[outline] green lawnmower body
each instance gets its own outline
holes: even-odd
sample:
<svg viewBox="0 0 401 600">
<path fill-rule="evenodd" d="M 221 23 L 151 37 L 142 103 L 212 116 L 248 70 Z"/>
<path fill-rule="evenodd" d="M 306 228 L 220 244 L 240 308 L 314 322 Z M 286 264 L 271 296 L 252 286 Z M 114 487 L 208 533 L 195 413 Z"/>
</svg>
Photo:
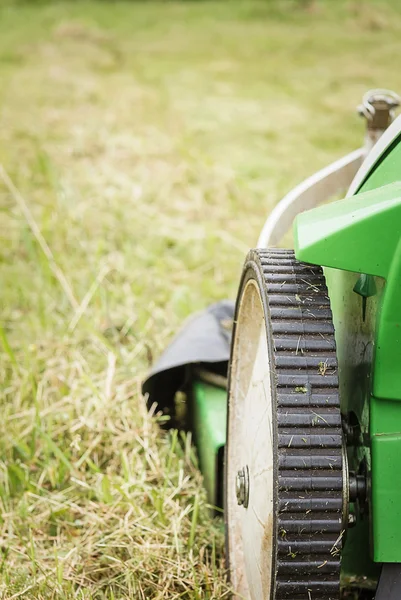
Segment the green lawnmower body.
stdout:
<svg viewBox="0 0 401 600">
<path fill-rule="evenodd" d="M 357 580 L 359 586 L 375 586 L 379 573 L 379 563 L 401 563 L 401 344 L 401 134 L 379 154 L 351 197 L 310 210 L 299 215 L 294 224 L 295 253 L 298 260 L 324 266 L 334 321 L 340 384 L 341 410 L 349 425 L 349 434 L 359 438 L 347 447 L 349 470 L 368 476 L 368 503 L 364 507 L 352 506 L 357 515 L 356 526 L 348 530 L 342 558 L 342 577 L 347 581 Z M 195 378 L 192 388 L 193 398 L 194 427 L 201 467 L 211 502 L 220 504 L 223 475 L 222 449 L 224 445 L 227 397 L 227 390 Z"/>
</svg>

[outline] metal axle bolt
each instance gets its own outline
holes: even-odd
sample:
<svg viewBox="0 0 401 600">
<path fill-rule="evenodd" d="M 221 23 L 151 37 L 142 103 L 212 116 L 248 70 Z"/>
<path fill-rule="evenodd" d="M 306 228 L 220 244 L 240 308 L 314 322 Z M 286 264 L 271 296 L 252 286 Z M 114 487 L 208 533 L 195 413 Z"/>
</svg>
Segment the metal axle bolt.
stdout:
<svg viewBox="0 0 401 600">
<path fill-rule="evenodd" d="M 238 505 L 243 506 L 246 508 L 248 507 L 249 499 L 249 470 L 247 465 L 238 471 L 236 478 L 236 493 L 237 501 Z"/>
</svg>

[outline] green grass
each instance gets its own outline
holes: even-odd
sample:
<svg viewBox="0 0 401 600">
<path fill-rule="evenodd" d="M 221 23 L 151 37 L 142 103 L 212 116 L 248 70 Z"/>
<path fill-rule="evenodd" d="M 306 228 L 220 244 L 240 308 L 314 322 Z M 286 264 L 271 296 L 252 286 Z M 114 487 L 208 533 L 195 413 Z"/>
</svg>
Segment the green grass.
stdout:
<svg viewBox="0 0 401 600">
<path fill-rule="evenodd" d="M 286 191 L 308 174 L 361 144 L 363 127 L 353 110 L 367 88 L 385 86 L 401 91 L 401 73 L 396 64 L 401 30 L 401 11 L 396 2 L 320 2 L 310 3 L 249 0 L 245 2 L 120 2 L 22 3 L 1 1 L 0 8 L 0 184 L 1 235 L 0 254 L 1 307 L 0 536 L 0 597 L 43 599 L 218 599 L 226 597 L 221 526 L 210 519 L 189 437 L 159 431 L 156 417 L 148 414 L 139 387 L 146 370 L 188 314 L 220 298 L 234 296 L 244 254 L 254 244 L 268 212 Z"/>
</svg>

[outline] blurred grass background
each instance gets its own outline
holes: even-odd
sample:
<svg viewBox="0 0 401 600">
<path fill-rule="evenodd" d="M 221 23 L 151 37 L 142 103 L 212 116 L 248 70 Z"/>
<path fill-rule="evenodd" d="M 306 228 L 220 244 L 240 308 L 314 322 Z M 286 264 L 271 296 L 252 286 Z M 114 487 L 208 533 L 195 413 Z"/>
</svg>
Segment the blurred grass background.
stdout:
<svg viewBox="0 0 401 600">
<path fill-rule="evenodd" d="M 397 66 L 401 35 L 401 4 L 396 1 L 321 1 L 249 0 L 182 2 L 114 2 L 80 0 L 75 2 L 21 2 L 0 0 L 0 229 L 1 340 L 0 385 L 0 598 L 215 599 L 229 597 L 225 581 L 221 524 L 210 519 L 190 438 L 174 432 L 161 432 L 140 396 L 140 383 L 147 369 L 188 314 L 222 297 L 234 297 L 245 252 L 255 243 L 266 216 L 283 194 L 307 175 L 361 144 L 364 126 L 353 111 L 366 89 L 385 86 L 401 92 L 401 73 Z"/>
</svg>

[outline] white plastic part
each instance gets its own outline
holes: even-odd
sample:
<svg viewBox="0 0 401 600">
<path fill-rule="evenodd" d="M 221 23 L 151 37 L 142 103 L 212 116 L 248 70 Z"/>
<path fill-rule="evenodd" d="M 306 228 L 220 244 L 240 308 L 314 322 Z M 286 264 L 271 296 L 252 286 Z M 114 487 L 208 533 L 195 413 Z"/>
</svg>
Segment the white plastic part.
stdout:
<svg viewBox="0 0 401 600">
<path fill-rule="evenodd" d="M 361 148 L 336 161 L 305 180 L 289 192 L 275 207 L 266 221 L 259 237 L 257 248 L 275 247 L 285 234 L 290 228 L 296 216 L 303 211 L 313 208 L 348 188 L 350 184 L 361 165 L 366 151 Z"/>
<path fill-rule="evenodd" d="M 401 133 L 401 114 L 395 120 L 382 135 L 370 151 L 368 138 L 365 147 L 355 151 L 336 161 L 305 180 L 288 193 L 275 207 L 265 222 L 257 243 L 257 248 L 276 247 L 292 225 L 296 216 L 300 213 L 315 207 L 342 192 L 347 192 L 347 197 L 352 196 L 358 189 L 378 159 Z"/>
</svg>

